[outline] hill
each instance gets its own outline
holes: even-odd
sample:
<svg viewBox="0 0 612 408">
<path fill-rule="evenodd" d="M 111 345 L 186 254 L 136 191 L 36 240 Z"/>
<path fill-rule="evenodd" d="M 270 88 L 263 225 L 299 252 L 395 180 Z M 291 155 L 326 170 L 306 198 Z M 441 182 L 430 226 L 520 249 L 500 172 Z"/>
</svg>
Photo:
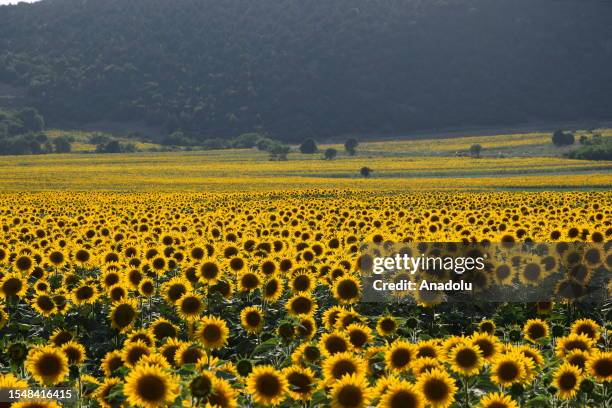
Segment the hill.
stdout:
<svg viewBox="0 0 612 408">
<path fill-rule="evenodd" d="M 251 131 L 264 132 L 290 143 L 312 136 L 320 138 L 354 132 L 408 132 L 416 129 L 474 125 L 507 125 L 539 120 L 609 119 L 612 114 L 612 3 L 599 1 L 507 0 L 346 0 L 324 1 L 300 0 L 44 0 L 39 3 L 0 7 L 0 82 L 25 92 L 27 103 L 40 111 L 49 127 L 76 127 L 97 121 L 143 122 L 168 134 L 179 129 L 197 139 L 228 137 Z"/>
</svg>

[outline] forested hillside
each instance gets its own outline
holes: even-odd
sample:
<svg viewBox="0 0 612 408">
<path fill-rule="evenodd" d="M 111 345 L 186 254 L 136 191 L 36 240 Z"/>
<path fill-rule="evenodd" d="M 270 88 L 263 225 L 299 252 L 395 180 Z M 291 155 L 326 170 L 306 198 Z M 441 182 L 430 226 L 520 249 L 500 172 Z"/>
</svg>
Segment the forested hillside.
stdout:
<svg viewBox="0 0 612 408">
<path fill-rule="evenodd" d="M 26 87 L 29 104 L 40 111 L 50 126 L 71 126 L 100 120 L 119 121 L 143 120 L 170 133 L 178 129 L 195 138 L 227 137 L 250 131 L 262 131 L 288 142 L 314 136 L 318 138 L 350 132 L 396 132 L 453 126 L 518 124 L 536 120 L 549 121 L 612 117 L 612 2 L 595 1 L 509 0 L 138 0 L 44 0 L 39 3 L 0 7 L 0 82 Z"/>
</svg>

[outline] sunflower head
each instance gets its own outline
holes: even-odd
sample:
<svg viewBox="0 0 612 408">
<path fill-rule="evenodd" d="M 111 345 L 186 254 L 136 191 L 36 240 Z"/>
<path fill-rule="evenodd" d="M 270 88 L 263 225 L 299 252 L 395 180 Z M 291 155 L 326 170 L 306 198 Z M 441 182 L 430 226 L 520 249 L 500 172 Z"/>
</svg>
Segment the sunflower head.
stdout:
<svg viewBox="0 0 612 408">
<path fill-rule="evenodd" d="M 253 398 L 255 402 L 264 405 L 279 405 L 284 399 L 288 389 L 288 382 L 284 375 L 273 367 L 268 365 L 264 365 L 255 367 L 247 379 L 246 385 L 247 391 Z"/>
</svg>

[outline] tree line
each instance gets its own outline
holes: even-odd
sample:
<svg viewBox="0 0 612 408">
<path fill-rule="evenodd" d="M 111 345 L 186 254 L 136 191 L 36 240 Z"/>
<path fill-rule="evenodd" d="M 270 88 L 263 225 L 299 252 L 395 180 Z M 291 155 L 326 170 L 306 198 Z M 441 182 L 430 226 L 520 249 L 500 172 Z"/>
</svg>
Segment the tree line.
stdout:
<svg viewBox="0 0 612 408">
<path fill-rule="evenodd" d="M 525 0 L 345 0 L 310 2 L 299 0 L 180 0 L 108 0 L 102 1 L 56 0 L 0 8 L 0 81 L 24 88 L 29 104 L 39 110 L 54 129 L 98 121 L 143 121 L 162 130 L 164 137 L 180 132 L 184 138 L 213 146 L 241 134 L 256 132 L 287 143 L 298 143 L 308 137 L 327 138 L 341 134 L 374 133 L 394 134 L 422 129 L 474 125 L 490 126 L 518 124 L 533 120 L 564 121 L 586 118 L 608 119 L 612 113 L 612 24 L 608 24 L 611 8 L 607 2 L 557 2 Z"/>
</svg>

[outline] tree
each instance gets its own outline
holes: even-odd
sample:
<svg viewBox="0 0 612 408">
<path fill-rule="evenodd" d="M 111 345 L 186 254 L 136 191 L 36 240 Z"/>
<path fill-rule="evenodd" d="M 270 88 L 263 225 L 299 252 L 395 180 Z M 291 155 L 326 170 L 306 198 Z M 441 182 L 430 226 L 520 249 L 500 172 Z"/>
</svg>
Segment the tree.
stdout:
<svg viewBox="0 0 612 408">
<path fill-rule="evenodd" d="M 346 141 L 344 145 L 345 149 L 349 155 L 353 156 L 356 152 L 356 148 L 359 144 L 357 140 L 353 138 L 351 138 Z"/>
<path fill-rule="evenodd" d="M 364 178 L 368 178 L 373 171 L 373 170 L 368 167 L 363 167 L 360 169 L 360 173 Z"/>
<path fill-rule="evenodd" d="M 112 140 L 105 144 L 98 145 L 96 151 L 99 153 L 120 153 L 122 152 L 122 148 L 121 143 L 117 140 Z"/>
<path fill-rule="evenodd" d="M 250 148 L 255 147 L 257 143 L 262 137 L 259 133 L 245 133 L 234 139 L 232 143 L 232 147 L 237 148 Z"/>
<path fill-rule="evenodd" d="M 332 148 L 329 148 L 325 150 L 324 155 L 325 159 L 330 160 L 331 160 L 337 156 L 337 150 Z"/>
<path fill-rule="evenodd" d="M 470 148 L 470 153 L 473 157 L 480 158 L 480 153 L 482 149 L 482 146 L 479 144 L 473 144 Z"/>
<path fill-rule="evenodd" d="M 54 151 L 57 153 L 67 153 L 71 152 L 71 142 L 69 137 L 63 136 L 59 136 L 52 141 L 54 147 Z"/>
<path fill-rule="evenodd" d="M 43 130 L 45 125 L 43 117 L 36 110 L 32 108 L 24 108 L 16 114 L 18 118 L 26 129 L 31 132 L 39 132 Z"/>
<path fill-rule="evenodd" d="M 564 146 L 573 145 L 575 142 L 575 137 L 573 133 L 569 132 L 563 132 L 562 130 L 558 130 L 553 133 L 552 137 L 552 141 L 555 146 L 560 147 Z"/>
<path fill-rule="evenodd" d="M 274 160 L 283 161 L 287 160 L 287 156 L 290 151 L 290 146 L 279 143 L 274 143 L 268 150 L 270 160 Z"/>
<path fill-rule="evenodd" d="M 312 139 L 307 139 L 300 145 L 299 149 L 301 153 L 306 154 L 313 154 L 317 152 L 318 148 L 315 141 Z"/>
</svg>

